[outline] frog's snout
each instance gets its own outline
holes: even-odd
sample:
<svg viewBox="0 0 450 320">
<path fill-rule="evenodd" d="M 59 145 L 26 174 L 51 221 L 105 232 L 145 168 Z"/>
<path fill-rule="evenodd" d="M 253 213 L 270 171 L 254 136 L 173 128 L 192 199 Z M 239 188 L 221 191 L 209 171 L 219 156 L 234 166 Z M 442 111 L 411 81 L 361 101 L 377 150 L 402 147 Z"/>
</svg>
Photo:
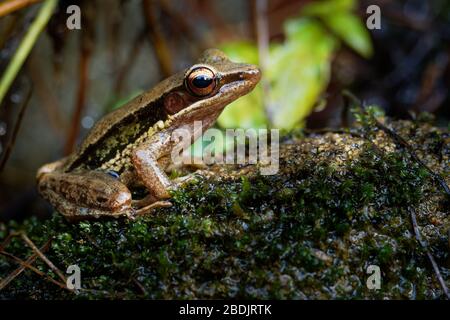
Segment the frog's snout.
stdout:
<svg viewBox="0 0 450 320">
<path fill-rule="evenodd" d="M 260 81 L 261 77 L 261 72 L 259 68 L 253 65 L 246 65 L 248 66 L 244 70 L 239 73 L 239 79 L 250 83 L 254 86 L 255 85 Z"/>
<path fill-rule="evenodd" d="M 245 70 L 241 72 L 240 71 L 239 78 L 242 80 L 249 80 L 257 82 L 260 80 L 261 76 L 261 72 L 259 68 L 255 66 L 251 65 L 249 65 L 249 67 Z"/>
</svg>

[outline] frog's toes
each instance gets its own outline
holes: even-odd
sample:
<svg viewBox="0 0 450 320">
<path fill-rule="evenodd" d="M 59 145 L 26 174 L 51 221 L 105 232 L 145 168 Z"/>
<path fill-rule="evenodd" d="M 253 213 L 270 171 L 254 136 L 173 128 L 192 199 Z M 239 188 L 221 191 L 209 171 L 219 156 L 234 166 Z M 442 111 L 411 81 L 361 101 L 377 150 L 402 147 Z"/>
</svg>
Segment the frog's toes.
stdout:
<svg viewBox="0 0 450 320">
<path fill-rule="evenodd" d="M 194 177 L 191 175 L 187 175 L 185 176 L 179 177 L 172 180 L 172 185 L 170 188 L 171 190 L 175 190 L 190 182 L 194 180 Z"/>
<path fill-rule="evenodd" d="M 185 176 L 179 177 L 172 180 L 173 186 L 171 189 L 173 190 L 186 185 L 190 183 L 194 183 L 197 182 L 203 177 L 207 178 L 211 178 L 213 174 L 211 171 L 207 170 L 197 170 L 196 172 L 189 174 Z"/>
</svg>

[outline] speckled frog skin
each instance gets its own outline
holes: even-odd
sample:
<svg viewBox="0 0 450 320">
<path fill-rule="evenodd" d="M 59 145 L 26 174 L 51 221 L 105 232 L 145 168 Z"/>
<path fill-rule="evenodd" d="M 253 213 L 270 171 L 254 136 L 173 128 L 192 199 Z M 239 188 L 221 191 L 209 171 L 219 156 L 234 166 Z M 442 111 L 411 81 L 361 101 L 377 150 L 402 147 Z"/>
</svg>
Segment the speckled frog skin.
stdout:
<svg viewBox="0 0 450 320">
<path fill-rule="evenodd" d="M 193 141 L 199 137 L 202 131 L 210 127 L 228 104 L 251 91 L 260 79 L 259 69 L 252 65 L 232 62 L 220 50 L 208 49 L 195 65 L 162 81 L 151 90 L 142 94 L 120 108 L 108 114 L 98 121 L 76 151 L 68 157 L 45 165 L 38 170 L 37 179 L 39 193 L 69 220 L 79 220 L 93 217 L 110 216 L 114 217 L 123 216 L 132 217 L 150 212 L 154 208 L 160 206 L 169 206 L 170 190 L 178 186 L 169 179 L 164 171 L 170 162 L 170 154 L 175 144 L 171 136 L 172 132 L 177 129 L 187 129 L 193 137 Z M 148 195 L 141 199 L 133 199 L 130 189 L 135 186 L 142 186 L 148 191 Z M 201 130 L 194 125 L 194 121 L 202 121 Z"/>
</svg>

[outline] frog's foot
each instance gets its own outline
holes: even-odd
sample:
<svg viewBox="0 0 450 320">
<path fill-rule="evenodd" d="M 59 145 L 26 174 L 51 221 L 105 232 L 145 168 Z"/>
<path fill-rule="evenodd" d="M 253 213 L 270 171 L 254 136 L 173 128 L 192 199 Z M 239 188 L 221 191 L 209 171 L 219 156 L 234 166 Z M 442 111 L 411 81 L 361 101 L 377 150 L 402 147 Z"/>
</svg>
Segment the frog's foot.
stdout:
<svg viewBox="0 0 450 320">
<path fill-rule="evenodd" d="M 196 182 L 202 177 L 210 178 L 212 177 L 214 173 L 208 170 L 197 170 L 196 172 L 189 174 L 185 176 L 179 177 L 172 180 L 173 185 L 170 189 L 174 190 L 184 186 L 192 182 Z"/>
<path fill-rule="evenodd" d="M 189 158 L 189 162 L 185 163 L 177 164 L 169 164 L 165 167 L 167 172 L 176 171 L 183 173 L 187 173 L 188 174 L 196 172 L 198 170 L 205 170 L 209 167 L 204 162 L 202 158 L 197 156 L 193 156 L 195 157 Z"/>
<path fill-rule="evenodd" d="M 135 217 L 145 215 L 152 213 L 155 209 L 160 208 L 164 208 L 171 207 L 172 205 L 172 203 L 168 201 L 158 201 L 151 204 L 140 208 L 134 211 L 133 217 Z"/>
</svg>

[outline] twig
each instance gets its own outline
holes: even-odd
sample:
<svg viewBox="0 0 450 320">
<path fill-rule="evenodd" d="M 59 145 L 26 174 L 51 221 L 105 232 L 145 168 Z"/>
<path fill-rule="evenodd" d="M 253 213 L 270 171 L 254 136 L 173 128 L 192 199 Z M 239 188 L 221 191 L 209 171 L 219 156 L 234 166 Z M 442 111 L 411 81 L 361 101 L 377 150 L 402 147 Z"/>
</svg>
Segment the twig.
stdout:
<svg viewBox="0 0 450 320">
<path fill-rule="evenodd" d="M 32 267 L 31 264 L 35 261 L 38 256 L 35 254 L 30 257 L 24 262 L 20 259 L 2 250 L 0 250 L 0 255 L 3 255 L 10 259 L 14 260 L 14 261 L 19 263 L 21 266 L 16 269 L 0 282 L 0 291 L 3 289 L 12 281 L 19 275 L 28 267 Z"/>
<path fill-rule="evenodd" d="M 25 99 L 22 103 L 19 112 L 17 120 L 14 126 L 11 138 L 6 147 L 4 151 L 3 156 L 1 159 L 0 166 L 0 172 L 2 172 L 8 160 L 17 137 L 23 118 L 31 97 L 32 95 L 32 88 L 30 88 Z"/>
<path fill-rule="evenodd" d="M 124 81 L 127 75 L 137 60 L 136 59 L 140 52 L 144 43 L 143 40 L 146 34 L 145 30 L 141 30 L 138 34 L 132 46 L 131 50 L 128 54 L 125 63 L 121 67 L 118 73 L 117 79 L 114 88 L 114 92 L 116 96 L 120 97 L 122 90 Z M 109 103 L 108 106 L 109 108 Z"/>
<path fill-rule="evenodd" d="M 192 11 L 191 16 L 194 15 L 193 19 L 201 19 L 206 20 L 214 31 L 214 37 L 218 43 L 219 42 L 231 39 L 236 36 L 236 32 L 229 24 L 225 22 L 221 14 L 217 13 L 216 6 L 212 5 L 212 1 L 186 1 L 187 4 L 192 7 Z"/>
<path fill-rule="evenodd" d="M 12 238 L 21 235 L 17 232 L 12 232 L 8 234 L 8 235 L 3 241 L 0 245 L 0 251 L 2 251 L 8 246 L 11 241 Z"/>
<path fill-rule="evenodd" d="M 171 55 L 166 41 L 158 24 L 154 10 L 155 8 L 154 3 L 150 0 L 143 0 L 142 4 L 143 6 L 144 17 L 148 27 L 147 29 L 151 43 L 154 48 L 156 56 L 157 56 L 162 73 L 166 77 L 171 75 L 173 73 L 173 69 Z"/>
<path fill-rule="evenodd" d="M 93 41 L 91 31 L 92 26 L 88 24 L 88 25 L 84 27 L 81 39 L 81 53 L 79 67 L 78 89 L 75 104 L 74 113 L 72 117 L 70 126 L 64 150 L 64 154 L 67 155 L 73 151 L 80 128 L 81 117 L 87 103 L 85 103 L 87 94 L 89 78 L 88 76 L 89 64 L 92 53 L 92 49 Z M 88 10 L 87 16 L 91 18 L 91 11 Z M 90 22 L 88 18 L 85 19 Z"/>
<path fill-rule="evenodd" d="M 63 288 L 67 288 L 64 284 L 57 281 L 42 272 L 36 268 L 31 265 L 38 258 L 38 254 L 36 252 L 25 261 L 22 260 L 9 253 L 8 253 L 1 249 L 0 254 L 20 264 L 20 267 L 15 270 L 11 273 L 4 279 L 0 282 L 0 290 L 4 289 L 7 285 L 19 275 L 27 268 L 34 272 L 40 276 L 45 278 L 51 282 Z M 48 248 L 51 242 L 50 238 L 40 249 L 41 252 L 45 252 Z M 11 235 L 10 239 L 11 238 L 16 235 Z"/>
<path fill-rule="evenodd" d="M 416 215 L 414 209 L 410 207 L 409 209 L 413 226 L 415 234 L 417 240 L 426 252 L 427 255 L 431 263 L 437 278 L 443 291 L 447 298 L 448 299 L 450 299 L 450 294 L 448 289 L 445 283 L 439 270 L 439 268 L 432 255 L 428 247 L 426 242 L 422 239 L 419 228 L 418 227 Z"/>
<path fill-rule="evenodd" d="M 171 25 L 174 34 L 182 36 L 188 38 L 190 43 L 195 44 L 188 47 L 193 54 L 197 54 L 197 48 L 207 48 L 212 46 L 211 41 L 205 38 L 200 36 L 194 29 L 191 25 L 190 21 L 197 21 L 188 15 L 184 12 L 180 13 L 173 8 L 173 1 L 165 0 L 159 0 L 159 4 L 162 12 L 163 12 L 169 17 L 169 21 L 174 22 Z M 189 2 L 185 4 L 189 7 Z"/>
<path fill-rule="evenodd" d="M 258 47 L 259 64 L 263 73 L 267 70 L 269 59 L 269 27 L 267 15 L 268 5 L 268 0 L 257 0 L 255 4 L 256 22 L 256 31 Z M 263 96 L 262 100 L 264 105 L 264 111 L 269 122 L 271 125 L 273 123 L 271 115 L 269 112 L 270 108 L 269 109 L 270 87 L 269 82 L 263 77 L 261 81 Z"/>
<path fill-rule="evenodd" d="M 66 283 L 66 279 L 65 277 L 59 269 L 42 253 L 36 246 L 28 237 L 25 233 L 21 233 L 22 238 L 33 251 L 48 265 L 60 278 L 65 283 Z"/>
<path fill-rule="evenodd" d="M 7 1 L 0 4 L 0 17 L 7 15 L 13 12 L 21 9 L 34 4 L 43 0 L 9 0 L 11 1 Z"/>
<path fill-rule="evenodd" d="M 39 35 L 47 24 L 57 3 L 57 0 L 47 0 L 41 7 L 35 20 L 34 20 L 26 34 L 5 71 L 0 82 L 0 104 L 1 104 L 6 94 L 17 75 L 29 53 L 37 40 Z"/>
<path fill-rule="evenodd" d="M 35 93 L 40 102 L 38 105 L 42 108 L 49 121 L 49 123 L 57 137 L 64 135 L 63 133 L 67 127 L 67 120 L 62 118 L 61 108 L 57 98 L 56 98 L 54 90 L 51 90 L 48 83 L 43 76 L 44 70 L 41 69 L 42 63 L 36 59 L 35 55 L 31 54 L 27 63 L 28 74 L 29 74 L 33 83 Z"/>
<path fill-rule="evenodd" d="M 57 285 L 63 289 L 66 289 L 70 291 L 65 284 L 58 281 L 57 281 L 48 275 L 39 270 L 31 265 L 32 262 L 26 261 L 24 261 L 6 252 L 0 250 L 0 254 L 16 262 L 22 266 L 20 267 L 14 271 L 13 272 L 8 278 L 14 273 L 16 273 L 19 269 L 23 269 L 27 268 L 29 269 L 38 275 L 53 283 Z M 17 273 L 14 277 L 7 282 L 4 287 L 0 287 L 0 290 L 4 288 L 11 281 L 18 275 Z M 36 256 L 37 259 L 37 254 L 32 256 L 32 257 Z M 19 272 L 21 273 L 23 270 Z"/>
</svg>

